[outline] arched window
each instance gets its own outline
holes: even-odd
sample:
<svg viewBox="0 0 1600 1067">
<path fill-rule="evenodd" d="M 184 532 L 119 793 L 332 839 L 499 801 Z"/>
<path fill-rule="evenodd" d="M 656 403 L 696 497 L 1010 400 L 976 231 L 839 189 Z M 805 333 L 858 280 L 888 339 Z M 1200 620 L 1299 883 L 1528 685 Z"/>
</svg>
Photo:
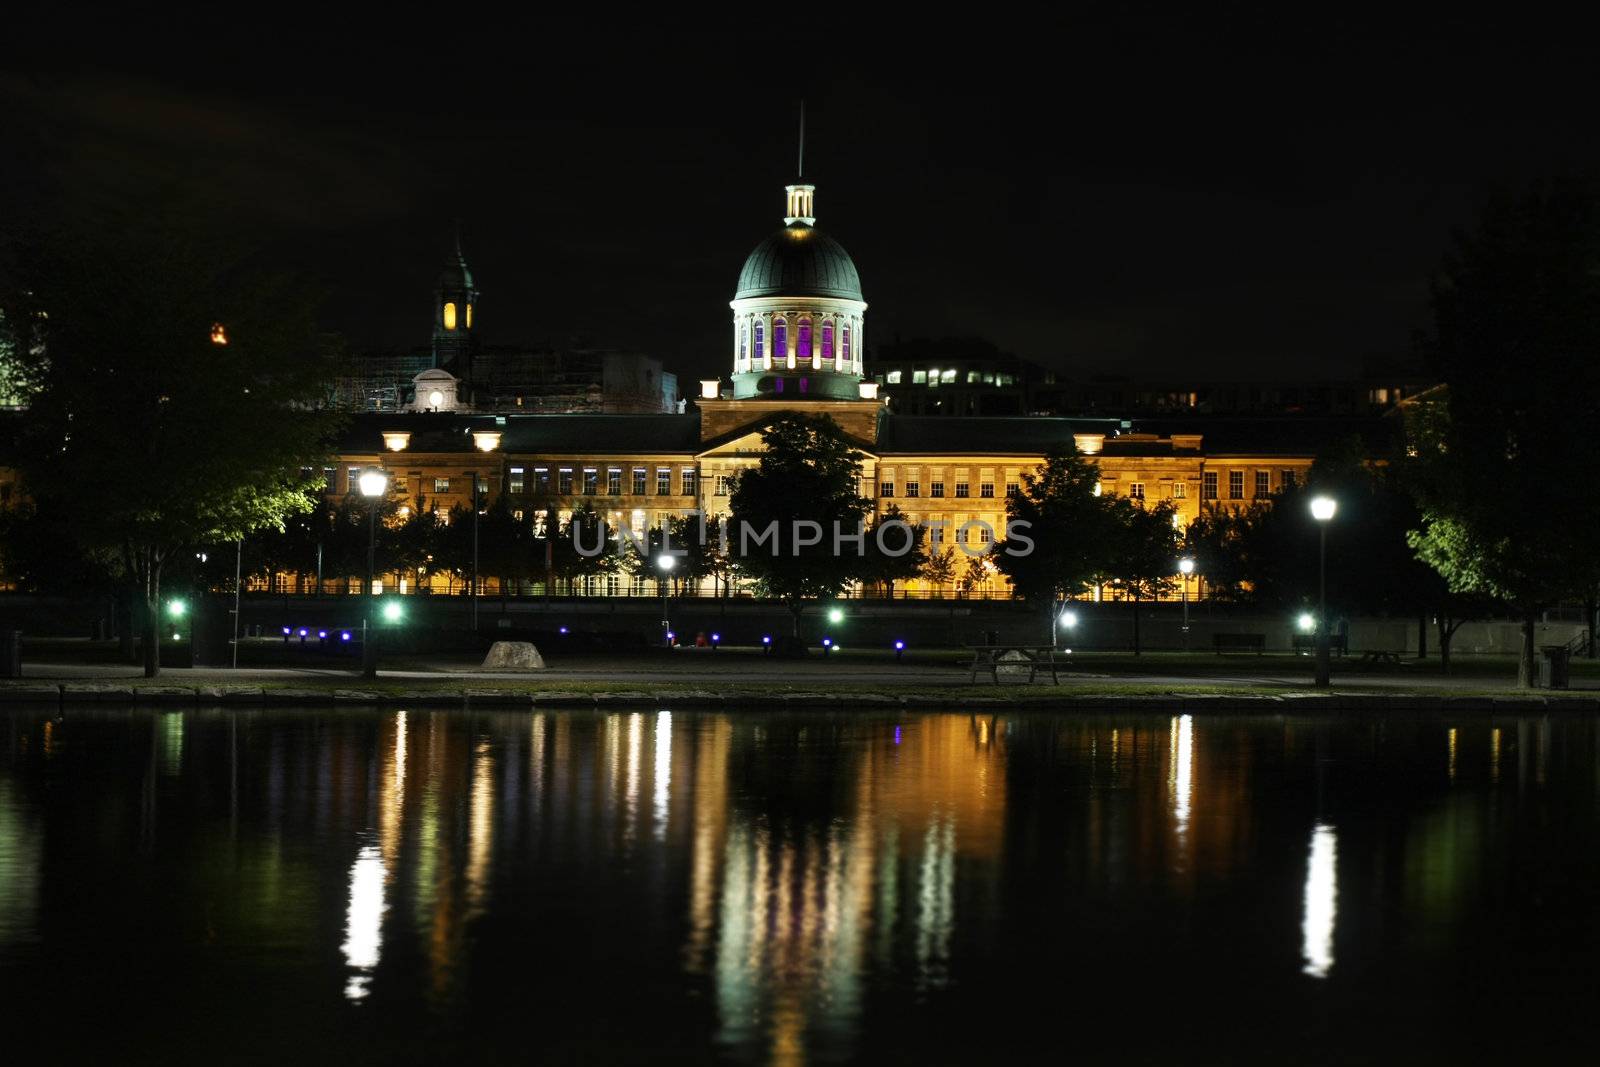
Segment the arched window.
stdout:
<svg viewBox="0 0 1600 1067">
<path fill-rule="evenodd" d="M 473 327 L 473 304 L 467 303 L 465 309 L 465 327 L 470 331 Z"/>
<path fill-rule="evenodd" d="M 812 325 L 810 317 L 802 317 L 798 323 L 797 335 L 798 359 L 809 361 L 812 357 Z"/>
<path fill-rule="evenodd" d="M 823 321 L 821 332 L 821 355 L 824 360 L 832 360 L 834 356 L 834 325 L 832 319 Z"/>
<path fill-rule="evenodd" d="M 457 310 L 454 302 L 445 302 L 443 310 L 443 321 L 444 329 L 448 331 L 452 331 L 456 328 L 457 318 Z"/>
<path fill-rule="evenodd" d="M 774 356 L 782 359 L 788 353 L 787 340 L 787 320 L 781 316 L 775 316 L 773 322 L 773 336 L 772 341 Z"/>
<path fill-rule="evenodd" d="M 739 330 L 738 353 L 738 358 L 741 363 L 747 358 L 747 327 L 741 323 Z"/>
<path fill-rule="evenodd" d="M 764 324 L 762 320 L 757 319 L 754 324 L 753 355 L 755 360 L 762 360 L 765 354 L 764 345 Z"/>
<path fill-rule="evenodd" d="M 847 324 L 842 327 L 841 350 L 840 362 L 849 363 L 851 360 L 851 327 Z"/>
</svg>

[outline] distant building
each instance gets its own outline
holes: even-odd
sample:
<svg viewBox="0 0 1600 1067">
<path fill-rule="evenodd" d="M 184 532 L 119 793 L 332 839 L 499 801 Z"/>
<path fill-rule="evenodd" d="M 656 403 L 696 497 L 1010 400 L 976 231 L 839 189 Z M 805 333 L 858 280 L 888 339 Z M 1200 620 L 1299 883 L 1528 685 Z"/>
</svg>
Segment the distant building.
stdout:
<svg viewBox="0 0 1600 1067">
<path fill-rule="evenodd" d="M 567 349 L 484 345 L 478 337 L 480 294 L 458 244 L 435 286 L 431 343 L 408 351 L 365 353 L 348 357 L 332 387 L 332 403 L 342 410 L 376 412 L 435 410 L 490 413 L 669 413 L 681 410 L 676 376 L 665 371 L 660 361 L 638 353 L 575 344 Z M 455 382 L 446 407 L 429 400 L 439 387 L 441 372 Z M 430 384 L 422 390 L 418 378 L 426 373 Z"/>
</svg>

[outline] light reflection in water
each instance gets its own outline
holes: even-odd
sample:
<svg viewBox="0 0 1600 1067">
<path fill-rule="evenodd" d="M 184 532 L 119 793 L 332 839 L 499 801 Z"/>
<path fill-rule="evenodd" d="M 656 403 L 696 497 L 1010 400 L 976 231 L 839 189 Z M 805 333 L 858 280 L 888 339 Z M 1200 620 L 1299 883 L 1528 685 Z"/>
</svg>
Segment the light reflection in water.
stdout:
<svg viewBox="0 0 1600 1067">
<path fill-rule="evenodd" d="M 349 977 L 344 992 L 350 1000 L 360 1000 L 368 995 L 373 970 L 380 960 L 381 929 L 385 906 L 385 868 L 378 847 L 368 845 L 361 849 L 349 872 L 349 899 L 345 929 L 345 939 L 341 947 L 347 965 L 357 972 Z"/>
<path fill-rule="evenodd" d="M 1326 978 L 1334 963 L 1333 939 L 1337 908 L 1336 861 L 1336 833 L 1333 827 L 1320 823 L 1315 826 L 1311 835 L 1303 905 L 1302 937 L 1303 973 L 1319 978 Z"/>
<path fill-rule="evenodd" d="M 1186 842 L 1191 803 L 1193 747 L 1192 717 L 1187 715 L 1172 718 L 1170 726 L 1170 747 L 1172 764 L 1169 779 L 1171 788 L 1174 824 L 1180 843 Z"/>
<path fill-rule="evenodd" d="M 672 714 L 666 710 L 656 714 L 655 757 L 653 773 L 654 789 L 654 837 L 658 842 L 665 839 L 667 829 L 671 778 L 671 742 Z"/>
</svg>

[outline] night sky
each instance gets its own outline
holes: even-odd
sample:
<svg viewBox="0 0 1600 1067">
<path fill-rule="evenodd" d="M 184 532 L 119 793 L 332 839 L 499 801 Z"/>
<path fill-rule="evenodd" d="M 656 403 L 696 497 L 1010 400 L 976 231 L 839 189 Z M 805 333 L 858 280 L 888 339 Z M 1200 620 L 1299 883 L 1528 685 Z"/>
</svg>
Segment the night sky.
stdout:
<svg viewBox="0 0 1600 1067">
<path fill-rule="evenodd" d="M 113 31 L 62 56 L 39 50 L 0 76 L 14 176 L 123 193 L 176 183 L 202 197 L 220 226 L 261 238 L 281 262 L 305 271 L 329 294 L 327 320 L 357 350 L 410 347 L 428 340 L 433 283 L 461 218 L 466 254 L 480 286 L 479 333 L 487 343 L 564 343 L 572 338 L 651 352 L 688 379 L 728 370 L 728 303 L 743 256 L 782 221 L 782 185 L 794 178 L 797 100 L 808 101 L 807 179 L 816 182 L 818 220 L 857 260 L 869 304 L 868 343 L 921 336 L 975 335 L 1074 375 L 1110 372 L 1205 379 L 1345 377 L 1367 358 L 1406 358 L 1427 315 L 1427 280 L 1453 227 L 1470 221 L 1489 186 L 1593 168 L 1600 153 L 1594 118 L 1596 51 L 1589 33 L 1545 26 L 1541 43 L 1502 24 L 1283 27 L 1248 19 L 1150 19 L 974 29 L 954 24 L 855 38 L 848 19 L 827 34 L 599 31 L 537 22 L 480 25 L 466 40 L 377 41 L 363 24 L 327 25 L 303 36 L 203 27 L 133 49 Z"/>
</svg>

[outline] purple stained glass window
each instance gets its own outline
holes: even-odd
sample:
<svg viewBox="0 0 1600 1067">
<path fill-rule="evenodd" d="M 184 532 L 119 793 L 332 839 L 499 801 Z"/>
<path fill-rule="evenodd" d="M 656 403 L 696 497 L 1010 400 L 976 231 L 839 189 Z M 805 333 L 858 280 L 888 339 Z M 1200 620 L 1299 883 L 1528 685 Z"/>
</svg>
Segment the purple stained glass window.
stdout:
<svg viewBox="0 0 1600 1067">
<path fill-rule="evenodd" d="M 787 352 L 787 324 L 785 319 L 775 318 L 773 322 L 773 351 L 775 358 L 784 358 Z"/>
<path fill-rule="evenodd" d="M 821 354 L 823 359 L 832 359 L 834 354 L 834 329 L 832 321 L 824 321 L 821 330 Z"/>
<path fill-rule="evenodd" d="M 803 394 L 808 393 L 808 378 L 803 377 L 799 379 L 799 391 Z"/>
<path fill-rule="evenodd" d="M 848 363 L 851 359 L 851 328 L 846 324 L 842 329 L 841 352 L 841 360 Z"/>
<path fill-rule="evenodd" d="M 764 325 L 758 320 L 754 326 L 754 348 L 753 350 L 754 358 L 758 360 L 763 359 L 764 355 Z"/>
<path fill-rule="evenodd" d="M 809 361 L 812 357 L 812 326 L 810 318 L 803 318 L 799 321 L 797 330 L 798 358 Z"/>
<path fill-rule="evenodd" d="M 782 393 L 784 390 L 784 379 L 780 377 L 775 379 L 774 380 L 774 393 Z"/>
</svg>

